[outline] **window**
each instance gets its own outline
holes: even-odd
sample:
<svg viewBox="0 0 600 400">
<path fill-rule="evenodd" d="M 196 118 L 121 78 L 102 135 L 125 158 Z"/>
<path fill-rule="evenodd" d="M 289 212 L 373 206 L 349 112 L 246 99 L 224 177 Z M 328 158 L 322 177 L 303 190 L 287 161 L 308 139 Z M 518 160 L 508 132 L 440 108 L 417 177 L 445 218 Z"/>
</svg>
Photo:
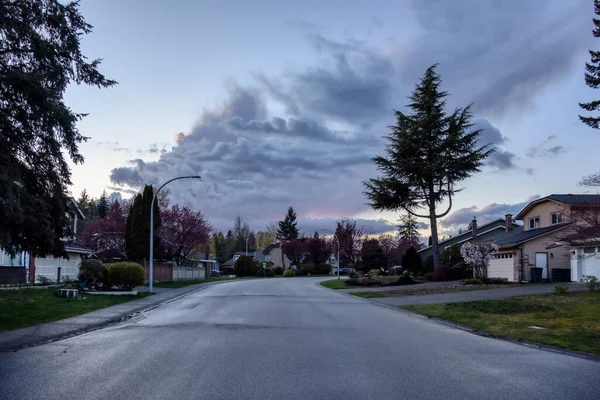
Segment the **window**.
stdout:
<svg viewBox="0 0 600 400">
<path fill-rule="evenodd" d="M 267 261 L 270 261 L 271 260 L 271 256 L 270 255 L 266 255 L 266 257 L 265 257 Z"/>
<path fill-rule="evenodd" d="M 557 224 L 559 224 L 563 222 L 563 212 L 561 211 L 557 212 L 555 212 L 551 214 L 551 223 L 552 225 Z"/>
<path fill-rule="evenodd" d="M 596 251 L 595 247 L 585 247 L 584 250 L 584 254 L 594 254 Z"/>
<path fill-rule="evenodd" d="M 534 217 L 529 219 L 529 229 L 533 229 L 541 227 L 540 226 L 540 217 L 538 216 L 539 217 Z"/>
</svg>

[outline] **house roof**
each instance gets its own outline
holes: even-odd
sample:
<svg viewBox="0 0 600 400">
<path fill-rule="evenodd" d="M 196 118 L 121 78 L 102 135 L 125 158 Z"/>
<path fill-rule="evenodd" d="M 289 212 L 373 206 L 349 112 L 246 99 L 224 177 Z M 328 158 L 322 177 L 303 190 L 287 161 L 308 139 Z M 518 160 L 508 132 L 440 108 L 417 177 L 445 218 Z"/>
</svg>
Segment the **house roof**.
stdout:
<svg viewBox="0 0 600 400">
<path fill-rule="evenodd" d="M 85 219 L 85 215 L 74 198 L 72 196 L 70 199 L 72 204 L 75 208 L 75 209 L 78 214 L 80 218 Z"/>
<path fill-rule="evenodd" d="M 565 204 L 572 205 L 596 205 L 600 206 L 600 194 L 551 194 L 551 195 L 532 201 L 516 216 L 516 219 L 522 219 L 527 212 L 532 208 L 538 204 L 548 201 L 553 201 Z"/>
<path fill-rule="evenodd" d="M 526 230 L 522 227 L 506 232 L 506 234 L 500 236 L 495 239 L 496 244 L 501 247 L 509 247 L 523 243 L 545 235 L 571 225 L 571 223 L 563 223 L 541 228 Z"/>
<path fill-rule="evenodd" d="M 488 223 L 477 227 L 476 232 L 476 236 L 479 236 L 490 231 L 498 229 L 505 229 L 505 218 L 501 218 Z M 450 242 L 459 243 L 463 241 L 469 240 L 472 236 L 472 229 L 438 243 L 441 246 Z M 431 248 L 433 246 L 429 246 L 418 251 L 418 253 L 422 252 Z M 516 229 L 521 227 L 520 225 L 513 223 L 513 228 Z"/>
<path fill-rule="evenodd" d="M 92 250 L 88 249 L 80 244 L 76 242 L 72 241 L 69 241 L 64 244 L 66 252 L 77 253 L 88 254 L 92 254 L 93 252 Z"/>
<path fill-rule="evenodd" d="M 272 244 L 268 246 L 267 246 L 263 252 L 264 255 L 268 255 L 270 252 L 272 250 L 280 247 L 280 243 L 274 243 L 276 244 Z"/>
</svg>

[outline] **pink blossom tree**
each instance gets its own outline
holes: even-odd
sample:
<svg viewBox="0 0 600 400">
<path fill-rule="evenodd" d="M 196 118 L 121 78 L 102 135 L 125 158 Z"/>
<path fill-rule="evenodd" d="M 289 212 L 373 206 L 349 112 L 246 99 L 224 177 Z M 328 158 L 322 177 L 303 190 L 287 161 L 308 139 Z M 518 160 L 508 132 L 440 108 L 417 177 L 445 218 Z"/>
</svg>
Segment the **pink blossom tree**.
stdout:
<svg viewBox="0 0 600 400">
<path fill-rule="evenodd" d="M 103 219 L 95 219 L 85 225 L 79 237 L 81 244 L 95 252 L 100 259 L 107 260 L 121 259 L 125 258 L 125 234 L 126 218 L 129 208 L 129 203 L 122 204 L 115 200 L 109 207 L 108 211 Z"/>
<path fill-rule="evenodd" d="M 179 264 L 191 254 L 198 246 L 209 242 L 213 228 L 201 212 L 191 210 L 189 207 L 181 207 L 178 205 L 174 205 L 169 208 L 161 209 L 161 217 L 162 221 L 161 226 L 157 233 L 160 239 L 161 245 L 167 254 L 168 254 Z"/>
<path fill-rule="evenodd" d="M 492 254 L 498 251 L 499 247 L 493 242 L 477 242 L 468 242 L 461 246 L 460 252 L 465 262 L 472 265 L 475 277 L 478 278 L 483 278 L 491 259 Z"/>
</svg>

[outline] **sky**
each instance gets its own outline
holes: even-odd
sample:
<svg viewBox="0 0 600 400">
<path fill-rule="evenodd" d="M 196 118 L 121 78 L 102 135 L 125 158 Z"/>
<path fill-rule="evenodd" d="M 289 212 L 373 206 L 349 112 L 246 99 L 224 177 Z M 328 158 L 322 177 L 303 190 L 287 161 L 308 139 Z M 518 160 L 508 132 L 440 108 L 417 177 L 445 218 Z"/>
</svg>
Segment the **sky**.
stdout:
<svg viewBox="0 0 600 400">
<path fill-rule="evenodd" d="M 455 196 L 451 213 L 440 221 L 442 235 L 454 234 L 476 216 L 481 224 L 517 212 L 530 200 L 554 193 L 582 193 L 588 190 L 577 185 L 582 176 L 596 171 L 600 133 L 580 123 L 578 102 L 590 101 L 598 94 L 584 84 L 583 75 L 589 48 L 600 47 L 592 35 L 593 2 L 589 0 L 547 0 L 542 7 L 538 0 L 432 0 L 354 1 L 328 0 L 292 2 L 229 0 L 117 1 L 81 0 L 81 12 L 94 29 L 81 43 L 87 58 L 102 58 L 101 72 L 120 83 L 110 89 L 70 86 L 64 99 L 73 110 L 90 114 L 79 123 L 80 132 L 91 139 L 80 147 L 86 163 L 73 166 L 72 192 L 76 197 L 84 188 L 96 198 L 103 190 L 127 198 L 146 184 L 158 185 L 179 175 L 202 175 L 202 180 L 185 180 L 169 184 L 171 201 L 202 211 L 218 231 L 231 228 L 234 217 L 241 214 L 255 231 L 283 218 L 289 205 L 297 210 L 300 230 L 335 229 L 335 220 L 350 216 L 375 232 L 394 230 L 399 214 L 373 211 L 367 206 L 362 182 L 378 175 L 370 158 L 383 153 L 395 110 L 404 110 L 412 88 L 428 67 L 438 62 L 450 110 L 473 103 L 474 123 L 484 131 L 479 142 L 497 148 L 480 173 L 459 184 L 463 190 Z M 428 220 L 421 223 L 425 236 Z"/>
</svg>

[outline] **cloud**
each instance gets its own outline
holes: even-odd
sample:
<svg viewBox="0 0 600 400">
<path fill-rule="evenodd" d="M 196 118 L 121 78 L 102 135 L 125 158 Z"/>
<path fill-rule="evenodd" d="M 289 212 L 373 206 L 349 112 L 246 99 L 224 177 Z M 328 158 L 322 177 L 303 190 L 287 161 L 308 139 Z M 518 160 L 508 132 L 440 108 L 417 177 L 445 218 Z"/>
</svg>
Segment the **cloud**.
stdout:
<svg viewBox="0 0 600 400">
<path fill-rule="evenodd" d="M 473 122 L 475 129 L 481 129 L 482 131 L 481 135 L 478 141 L 478 145 L 481 146 L 487 145 L 495 151 L 489 155 L 486 161 L 487 165 L 494 167 L 500 170 L 514 169 L 516 166 L 515 162 L 517 158 L 515 153 L 502 149 L 499 145 L 504 145 L 508 139 L 500 132 L 501 131 L 485 119 L 475 119 Z"/>
<path fill-rule="evenodd" d="M 538 0 L 503 0 L 500 7 L 493 6 L 488 2 L 473 0 L 459 0 L 450 2 L 446 0 L 412 0 L 412 8 L 422 31 L 418 36 L 410 38 L 409 51 L 403 48 L 399 53 L 399 64 L 404 74 L 417 77 L 423 69 L 436 62 L 440 63 L 440 70 L 453 98 L 460 102 L 475 103 L 474 112 L 501 115 L 510 112 L 523 112 L 543 89 L 554 82 L 575 66 L 579 67 L 580 59 L 590 45 L 589 25 L 584 21 L 589 21 L 591 9 L 588 0 L 574 0 L 567 2 L 560 0 L 548 0 L 541 9 Z"/>
<path fill-rule="evenodd" d="M 465 229 L 475 216 L 479 225 L 488 223 L 500 218 L 504 218 L 505 214 L 511 214 L 515 216 L 528 204 L 532 201 L 540 198 L 540 195 L 532 195 L 522 202 L 512 204 L 504 203 L 492 203 L 481 207 L 473 206 L 459 209 L 453 212 L 448 216 L 440 220 L 440 224 L 447 230 L 457 230 L 461 228 Z"/>
<path fill-rule="evenodd" d="M 526 155 L 530 158 L 534 158 L 555 157 L 564 153 L 567 151 L 564 146 L 558 145 L 551 146 L 551 143 L 557 139 L 557 136 L 553 135 L 549 135 L 544 141 L 542 141 L 539 145 L 530 147 Z"/>
</svg>

